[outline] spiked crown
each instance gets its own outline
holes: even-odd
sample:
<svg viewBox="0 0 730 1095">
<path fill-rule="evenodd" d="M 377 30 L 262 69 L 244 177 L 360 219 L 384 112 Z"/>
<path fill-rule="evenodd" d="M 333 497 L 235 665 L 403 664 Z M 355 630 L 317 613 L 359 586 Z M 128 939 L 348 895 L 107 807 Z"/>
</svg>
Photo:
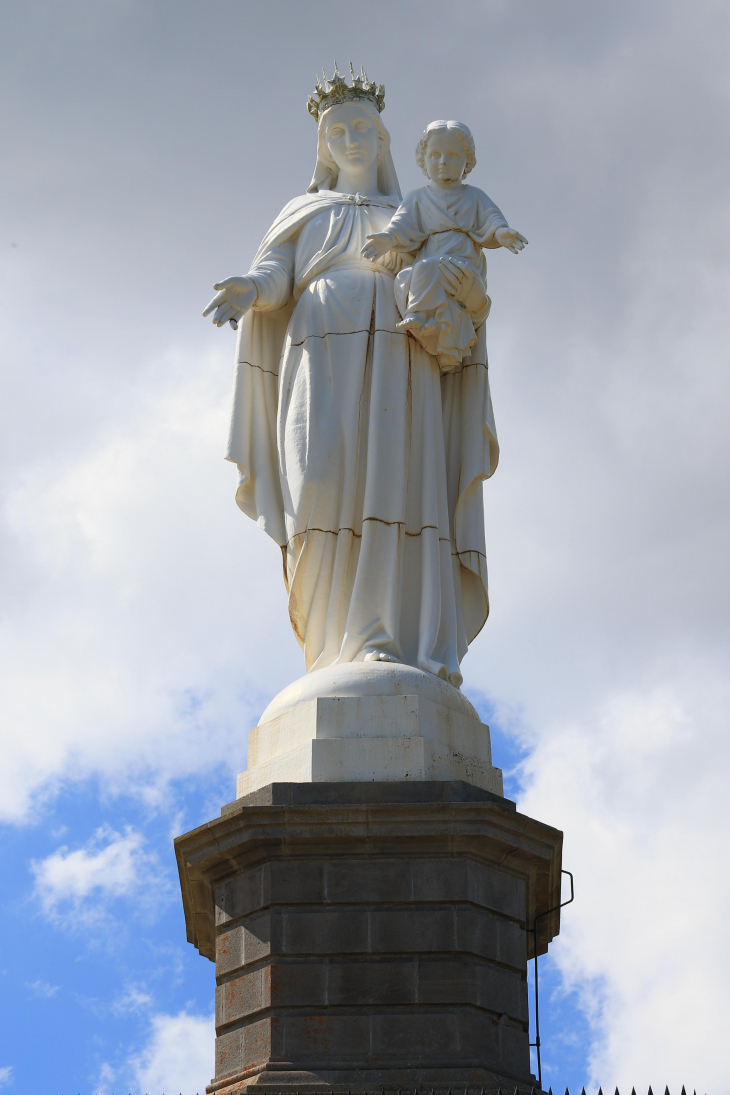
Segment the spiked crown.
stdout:
<svg viewBox="0 0 730 1095">
<path fill-rule="evenodd" d="M 315 94 L 308 98 L 307 109 L 317 122 L 327 108 L 349 101 L 367 101 L 380 112 L 384 109 L 385 86 L 370 82 L 362 66 L 360 75 L 356 76 L 350 61 L 350 72 L 352 79 L 352 86 L 348 85 L 345 78 L 340 75 L 336 62 L 333 76 L 328 80 L 323 69 L 324 84 L 320 82 L 319 76 L 316 77 Z"/>
</svg>

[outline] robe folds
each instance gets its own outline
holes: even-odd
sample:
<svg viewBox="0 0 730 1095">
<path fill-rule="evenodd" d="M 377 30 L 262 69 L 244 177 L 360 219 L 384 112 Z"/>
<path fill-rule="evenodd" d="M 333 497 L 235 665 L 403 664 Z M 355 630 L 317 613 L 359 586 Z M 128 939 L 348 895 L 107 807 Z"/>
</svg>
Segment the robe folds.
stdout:
<svg viewBox="0 0 730 1095">
<path fill-rule="evenodd" d="M 382 654 L 461 684 L 459 663 L 489 614 L 481 482 L 495 471 L 498 451 L 488 380 L 484 325 L 479 328 L 477 342 L 458 370 L 442 376 L 436 360 L 397 326 L 393 276 L 412 256 L 392 253 L 375 264 L 359 256 L 367 234 L 384 230 L 399 202 L 397 197 L 369 198 L 319 190 L 287 204 L 262 242 L 249 275 L 258 287 L 257 302 L 240 324 L 233 406 L 227 458 L 239 465 L 238 506 L 281 545 L 292 626 L 304 652 L 307 671 Z"/>
</svg>

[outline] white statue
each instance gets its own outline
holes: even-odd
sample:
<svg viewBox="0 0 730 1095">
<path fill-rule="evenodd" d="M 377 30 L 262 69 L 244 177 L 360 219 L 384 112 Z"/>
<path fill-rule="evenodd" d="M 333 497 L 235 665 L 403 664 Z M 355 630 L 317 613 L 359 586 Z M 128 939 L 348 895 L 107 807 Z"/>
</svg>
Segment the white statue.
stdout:
<svg viewBox="0 0 730 1095">
<path fill-rule="evenodd" d="M 225 279 L 205 311 L 218 326 L 241 323 L 228 456 L 240 469 L 236 503 L 281 546 L 292 627 L 304 651 L 307 671 L 362 661 L 402 663 L 460 686 L 460 662 L 488 615 L 482 484 L 496 469 L 498 450 L 489 391 L 484 323 L 488 302 L 480 266 L 452 241 L 437 244 L 440 287 L 474 318 L 473 346 L 461 348 L 458 366 L 443 374 L 436 356 L 399 325 L 394 279 L 406 267 L 416 272 L 421 264 L 403 249 L 405 235 L 376 262 L 366 258 L 384 233 L 396 233 L 405 216 L 391 154 L 389 136 L 381 120 L 385 92 L 361 74 L 349 86 L 336 70 L 307 104 L 318 123 L 316 166 L 309 190 L 286 205 L 263 240 L 248 276 Z M 481 225 L 488 200 L 459 181 L 469 162 L 461 136 L 450 127 L 429 133 L 424 149 L 458 148 L 454 180 L 426 157 L 431 180 L 454 182 L 443 193 L 464 195 L 464 216 L 475 216 L 482 230 L 473 247 L 504 245 L 516 250 L 525 242 L 497 214 L 486 213 L 491 235 Z M 454 219 L 463 233 L 461 203 Z"/>
<path fill-rule="evenodd" d="M 392 250 L 406 254 L 417 252 L 416 262 L 400 271 L 395 280 L 395 298 L 402 317 L 397 329 L 410 331 L 426 350 L 436 357 L 443 372 L 458 368 L 477 341 L 476 329 L 486 321 L 491 303 L 482 291 L 454 296 L 451 278 L 444 278 L 444 259 L 453 258 L 476 279 L 471 285 L 486 286 L 486 262 L 482 249 L 504 246 L 518 254 L 528 241 L 518 232 L 510 228 L 499 209 L 484 192 L 461 181 L 476 165 L 474 140 L 468 126 L 458 121 L 434 121 L 426 128 L 416 150 L 416 161 L 429 179 L 429 184 L 410 193 L 396 212 L 385 231 L 371 235 L 362 252 L 364 257 L 374 260 Z"/>
</svg>

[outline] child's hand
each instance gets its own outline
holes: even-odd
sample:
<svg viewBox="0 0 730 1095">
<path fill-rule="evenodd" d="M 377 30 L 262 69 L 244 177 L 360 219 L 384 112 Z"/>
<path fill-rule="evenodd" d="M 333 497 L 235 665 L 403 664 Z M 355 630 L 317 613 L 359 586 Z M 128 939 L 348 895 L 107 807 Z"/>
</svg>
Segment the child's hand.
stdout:
<svg viewBox="0 0 730 1095">
<path fill-rule="evenodd" d="M 390 234 L 388 231 L 367 235 L 366 238 L 368 242 L 361 248 L 361 256 L 365 258 L 373 261 L 385 254 L 390 250 L 393 242 Z"/>
<path fill-rule="evenodd" d="M 495 238 L 501 246 L 506 248 L 516 254 L 524 248 L 528 242 L 518 231 L 508 227 L 501 227 L 494 232 Z"/>
</svg>

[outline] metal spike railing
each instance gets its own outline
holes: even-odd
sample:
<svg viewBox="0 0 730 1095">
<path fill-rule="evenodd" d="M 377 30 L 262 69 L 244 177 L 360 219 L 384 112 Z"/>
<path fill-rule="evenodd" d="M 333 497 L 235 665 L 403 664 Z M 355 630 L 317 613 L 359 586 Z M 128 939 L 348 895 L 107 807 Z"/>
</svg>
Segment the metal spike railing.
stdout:
<svg viewBox="0 0 730 1095">
<path fill-rule="evenodd" d="M 379 1095 L 545 1095 L 543 1090 L 534 1086 L 528 1089 L 527 1085 L 516 1085 L 513 1089 L 500 1086 L 496 1088 L 479 1087 L 475 1085 L 466 1085 L 462 1087 L 434 1088 L 427 1089 L 411 1088 L 381 1087 Z M 364 1085 L 355 1089 L 347 1088 L 347 1095 L 378 1095 L 377 1090 L 371 1089 Z M 291 1089 L 283 1088 L 266 1088 L 266 1095 L 302 1095 L 299 1091 L 293 1093 Z M 342 1088 L 335 1092 L 334 1088 L 325 1087 L 312 1095 L 344 1095 Z M 686 1086 L 682 1085 L 680 1095 L 688 1095 Z M 667 1085 L 665 1085 L 664 1095 L 672 1095 Z M 651 1084 L 648 1088 L 647 1095 L 654 1095 Z M 583 1086 L 580 1095 L 587 1095 L 585 1086 Z M 604 1095 L 600 1085 L 596 1095 Z M 631 1095 L 637 1095 L 636 1088 L 632 1086 Z M 547 1095 L 553 1095 L 552 1087 L 549 1086 Z M 564 1095 L 570 1095 L 569 1089 L 566 1085 Z M 613 1095 L 621 1095 L 617 1086 Z M 697 1090 L 693 1088 L 692 1095 L 697 1095 Z"/>
<path fill-rule="evenodd" d="M 689 1095 L 685 1085 L 682 1085 L 681 1091 L 681 1095 Z M 669 1088 L 665 1084 L 664 1095 L 671 1095 Z M 654 1095 L 651 1084 L 648 1088 L 647 1095 Z M 582 1087 L 580 1095 L 586 1095 L 586 1086 Z M 613 1095 L 622 1095 L 617 1086 Z M 569 1087 L 565 1087 L 564 1095 L 570 1095 Z M 632 1086 L 631 1095 L 637 1095 L 636 1088 Z M 599 1085 L 597 1095 L 603 1095 L 602 1089 Z M 463 1095 L 470 1095 L 469 1091 L 465 1090 Z M 693 1089 L 692 1095 L 697 1095 L 696 1089 Z M 549 1088 L 548 1095 L 552 1094 L 552 1088 Z M 526 1095 L 526 1089 L 523 1090 L 524 1095 Z"/>
</svg>

